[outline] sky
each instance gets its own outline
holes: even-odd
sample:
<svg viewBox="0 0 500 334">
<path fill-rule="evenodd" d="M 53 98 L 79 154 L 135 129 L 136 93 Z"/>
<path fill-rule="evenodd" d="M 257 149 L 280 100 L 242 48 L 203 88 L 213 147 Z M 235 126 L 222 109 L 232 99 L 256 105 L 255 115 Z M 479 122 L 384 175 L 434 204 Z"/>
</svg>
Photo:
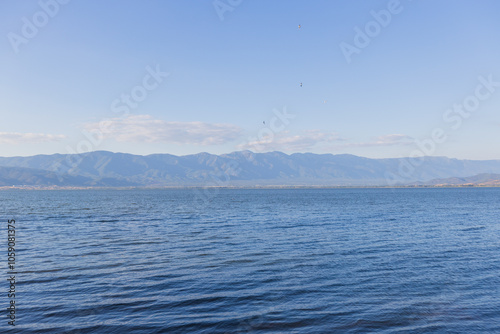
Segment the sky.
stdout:
<svg viewBox="0 0 500 334">
<path fill-rule="evenodd" d="M 500 2 L 493 0 L 474 1 L 470 0 L 311 1 L 219 0 L 212 1 L 50 0 L 31 1 L 0 0 L 0 156 L 27 156 L 39 154 L 74 153 L 103 150 L 144 155 L 158 153 L 184 155 L 204 152 L 219 154 L 242 150 L 257 152 L 281 151 L 289 154 L 299 152 L 350 154 L 372 158 L 420 156 L 445 156 L 462 159 L 500 159 L 500 51 Z"/>
</svg>

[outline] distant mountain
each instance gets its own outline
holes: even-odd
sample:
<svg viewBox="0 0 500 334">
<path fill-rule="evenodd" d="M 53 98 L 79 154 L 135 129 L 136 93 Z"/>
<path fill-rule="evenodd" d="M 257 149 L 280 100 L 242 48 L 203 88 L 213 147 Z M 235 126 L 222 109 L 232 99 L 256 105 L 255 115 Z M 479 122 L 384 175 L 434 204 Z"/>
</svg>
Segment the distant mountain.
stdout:
<svg viewBox="0 0 500 334">
<path fill-rule="evenodd" d="M 0 167 L 0 186 L 50 186 L 73 187 L 102 187 L 127 186 L 135 186 L 139 184 L 118 180 L 111 178 L 102 178 L 97 180 L 92 178 L 81 176 L 74 176 L 67 174 L 60 174 L 52 172 L 46 170 L 20 167 Z"/>
<path fill-rule="evenodd" d="M 0 186 L 30 185 L 31 186 L 37 185 L 38 186 L 63 185 L 74 186 L 82 186 L 87 182 L 91 181 L 90 179 L 79 176 L 61 175 L 44 170 L 39 169 L 16 167 L 0 167 Z"/>
<path fill-rule="evenodd" d="M 385 186 L 413 184 L 426 184 L 431 180 L 451 178 L 462 178 L 485 173 L 500 174 L 500 160 L 477 161 L 452 159 L 444 157 L 372 159 L 345 154 L 336 155 L 328 154 L 297 153 L 289 155 L 280 152 L 258 153 L 243 151 L 220 155 L 204 153 L 182 156 L 166 154 L 156 154 L 144 156 L 103 151 L 97 151 L 89 153 L 72 155 L 53 154 L 24 157 L 0 157 L 0 185 L 46 185 L 69 186 L 106 186 L 113 187 L 136 186 L 317 186 Z"/>
<path fill-rule="evenodd" d="M 454 177 L 442 179 L 437 179 L 431 180 L 427 182 L 418 182 L 413 184 L 417 185 L 421 185 L 444 186 L 500 186 L 500 174 L 494 174 L 485 173 L 467 177 Z"/>
</svg>

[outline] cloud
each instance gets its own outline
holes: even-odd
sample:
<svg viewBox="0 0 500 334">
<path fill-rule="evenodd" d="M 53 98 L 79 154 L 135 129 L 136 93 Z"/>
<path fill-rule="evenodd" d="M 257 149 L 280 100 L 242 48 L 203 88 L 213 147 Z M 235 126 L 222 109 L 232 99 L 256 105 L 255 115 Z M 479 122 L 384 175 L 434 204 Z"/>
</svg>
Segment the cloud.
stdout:
<svg viewBox="0 0 500 334">
<path fill-rule="evenodd" d="M 271 151 L 275 150 L 284 151 L 303 151 L 308 150 L 319 144 L 326 143 L 330 143 L 344 140 L 335 133 L 323 132 L 316 130 L 309 130 L 297 135 L 290 135 L 286 132 L 281 133 L 274 135 L 270 135 L 263 138 L 257 139 L 238 145 L 237 148 L 243 150 L 250 150 L 256 152 Z"/>
<path fill-rule="evenodd" d="M 200 122 L 170 122 L 154 119 L 148 115 L 133 115 L 123 118 L 115 118 L 106 120 L 99 123 L 89 123 L 84 126 L 85 130 L 96 132 L 102 135 L 102 138 L 111 138 L 121 142 L 148 143 L 168 143 L 183 144 L 206 145 L 217 145 L 226 143 L 236 139 L 241 135 L 241 129 L 235 125 L 227 124 L 216 124 Z"/>
<path fill-rule="evenodd" d="M 405 144 L 409 144 L 413 142 L 413 138 L 407 135 L 401 134 L 388 134 L 390 135 L 385 135 L 377 137 L 373 144 L 378 146 L 381 145 L 394 145 Z"/>
<path fill-rule="evenodd" d="M 405 145 L 409 145 L 414 143 L 413 138 L 409 136 L 402 134 L 391 134 L 387 135 L 377 136 L 373 141 L 368 142 L 352 143 L 347 143 L 337 147 L 337 148 L 354 147 L 371 147 L 382 146 Z"/>
<path fill-rule="evenodd" d="M 66 136 L 62 135 L 45 134 L 37 133 L 28 133 L 6 132 L 0 132 L 0 144 L 29 144 L 45 142 L 53 142 L 60 141 L 66 138 Z"/>
</svg>

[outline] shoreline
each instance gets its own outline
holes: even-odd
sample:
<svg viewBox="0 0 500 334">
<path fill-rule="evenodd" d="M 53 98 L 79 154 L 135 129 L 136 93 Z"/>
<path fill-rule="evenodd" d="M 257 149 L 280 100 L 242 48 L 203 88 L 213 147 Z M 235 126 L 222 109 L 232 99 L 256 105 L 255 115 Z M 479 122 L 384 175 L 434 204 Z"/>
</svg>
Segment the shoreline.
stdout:
<svg viewBox="0 0 500 334">
<path fill-rule="evenodd" d="M 390 186 L 379 186 L 375 185 L 357 186 L 325 186 L 293 185 L 267 185 L 245 186 L 145 186 L 123 187 L 82 187 L 60 186 L 0 186 L 0 191 L 17 190 L 167 190 L 210 189 L 271 189 L 269 190 L 276 189 L 389 189 L 393 188 L 402 189 L 433 188 L 498 188 L 500 185 L 485 185 L 481 184 L 477 185 L 472 184 L 454 185 L 412 185 Z"/>
</svg>

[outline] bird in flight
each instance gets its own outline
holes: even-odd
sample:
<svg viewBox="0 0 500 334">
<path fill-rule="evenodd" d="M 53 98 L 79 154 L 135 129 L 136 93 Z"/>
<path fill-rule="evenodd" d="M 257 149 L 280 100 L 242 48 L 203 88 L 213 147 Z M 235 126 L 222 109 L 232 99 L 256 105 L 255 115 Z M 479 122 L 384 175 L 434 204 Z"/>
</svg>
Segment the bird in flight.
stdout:
<svg viewBox="0 0 500 334">
<path fill-rule="evenodd" d="M 300 87 L 302 87 L 302 81 L 300 84 Z"/>
<path fill-rule="evenodd" d="M 300 23 L 298 26 L 298 29 L 302 28 L 301 27 Z"/>
</svg>

